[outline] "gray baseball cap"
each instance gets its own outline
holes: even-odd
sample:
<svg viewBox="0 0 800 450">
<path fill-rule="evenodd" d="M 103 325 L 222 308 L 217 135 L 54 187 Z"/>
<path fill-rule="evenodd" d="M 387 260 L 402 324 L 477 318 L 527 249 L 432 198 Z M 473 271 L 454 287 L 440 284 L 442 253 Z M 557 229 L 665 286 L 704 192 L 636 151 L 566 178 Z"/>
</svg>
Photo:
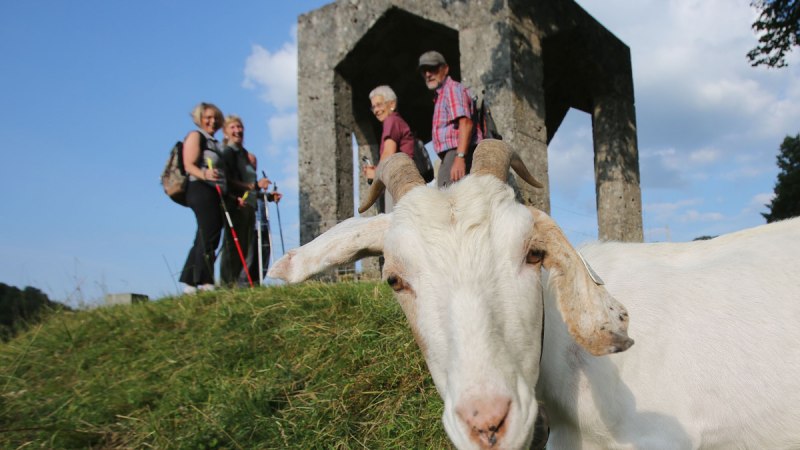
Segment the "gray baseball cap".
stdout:
<svg viewBox="0 0 800 450">
<path fill-rule="evenodd" d="M 445 59 L 442 54 L 436 51 L 429 51 L 422 54 L 419 58 L 418 69 L 425 66 L 429 66 L 434 67 L 442 65 L 447 64 Z"/>
</svg>

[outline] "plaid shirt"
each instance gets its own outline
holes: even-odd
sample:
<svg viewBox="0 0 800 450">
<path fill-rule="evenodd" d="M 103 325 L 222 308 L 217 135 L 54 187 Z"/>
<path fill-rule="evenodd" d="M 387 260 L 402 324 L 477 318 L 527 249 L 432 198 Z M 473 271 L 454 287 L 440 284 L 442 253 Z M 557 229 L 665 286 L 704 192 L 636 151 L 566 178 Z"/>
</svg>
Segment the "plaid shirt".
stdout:
<svg viewBox="0 0 800 450">
<path fill-rule="evenodd" d="M 458 147 L 458 119 L 462 117 L 473 118 L 472 101 L 469 91 L 461 84 L 447 76 L 440 87 L 436 89 L 434 110 L 432 126 L 432 136 L 434 151 L 438 154 L 444 151 Z M 473 123 L 473 135 L 471 139 L 472 145 L 481 140 L 480 132 Z"/>
</svg>

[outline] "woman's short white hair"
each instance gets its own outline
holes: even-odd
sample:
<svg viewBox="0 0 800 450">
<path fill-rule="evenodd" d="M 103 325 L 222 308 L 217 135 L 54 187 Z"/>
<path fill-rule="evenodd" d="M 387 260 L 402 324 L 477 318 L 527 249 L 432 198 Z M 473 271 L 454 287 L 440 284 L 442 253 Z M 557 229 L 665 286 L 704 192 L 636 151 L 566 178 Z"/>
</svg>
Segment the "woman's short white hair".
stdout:
<svg viewBox="0 0 800 450">
<path fill-rule="evenodd" d="M 377 96 L 381 96 L 385 102 L 393 101 L 397 102 L 397 97 L 395 93 L 392 88 L 387 85 L 382 85 L 373 89 L 369 94 L 369 99 L 371 100 Z"/>
</svg>

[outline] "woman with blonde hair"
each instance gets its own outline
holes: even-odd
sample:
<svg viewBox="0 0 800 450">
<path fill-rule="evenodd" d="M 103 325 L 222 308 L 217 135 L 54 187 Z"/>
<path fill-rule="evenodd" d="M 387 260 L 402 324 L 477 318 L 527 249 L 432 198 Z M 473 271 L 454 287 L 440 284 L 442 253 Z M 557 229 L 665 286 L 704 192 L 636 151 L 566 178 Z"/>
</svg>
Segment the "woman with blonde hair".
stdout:
<svg viewBox="0 0 800 450">
<path fill-rule="evenodd" d="M 183 143 L 183 163 L 189 179 L 186 195 L 187 204 L 192 210 L 198 223 L 193 245 L 189 252 L 179 280 L 185 284 L 184 293 L 192 294 L 199 290 L 214 290 L 214 272 L 215 252 L 220 242 L 223 219 L 220 196 L 217 190 L 217 185 L 223 194 L 227 191 L 226 177 L 221 155 L 221 146 L 213 136 L 223 124 L 223 115 L 220 109 L 211 103 L 201 102 L 193 110 L 190 115 L 198 129 L 188 133 Z"/>
<path fill-rule="evenodd" d="M 231 231 L 226 232 L 223 239 L 223 245 L 220 258 L 220 272 L 221 284 L 225 286 L 246 286 L 251 279 L 255 284 L 261 277 L 259 273 L 258 248 L 255 223 L 257 204 L 260 200 L 259 190 L 268 188 L 270 181 L 267 177 L 258 181 L 256 157 L 244 148 L 244 126 L 241 118 L 236 115 L 230 115 L 225 118 L 223 127 L 224 139 L 223 157 L 229 170 L 228 179 L 231 194 L 227 200 L 227 208 L 231 216 L 234 228 L 244 255 L 247 268 L 243 267 Z M 282 196 L 278 191 L 267 194 L 268 200 L 278 202 Z M 268 262 L 270 248 L 266 245 L 265 256 Z M 267 264 L 262 264 L 265 270 Z M 266 240 L 268 236 L 262 236 Z"/>
</svg>

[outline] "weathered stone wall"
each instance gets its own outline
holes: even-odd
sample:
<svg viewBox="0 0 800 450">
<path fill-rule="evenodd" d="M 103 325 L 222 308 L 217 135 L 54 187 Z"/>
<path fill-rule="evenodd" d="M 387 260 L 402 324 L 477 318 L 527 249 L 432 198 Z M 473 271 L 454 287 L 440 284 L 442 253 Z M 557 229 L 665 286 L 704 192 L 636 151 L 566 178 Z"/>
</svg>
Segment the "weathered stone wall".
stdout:
<svg viewBox="0 0 800 450">
<path fill-rule="evenodd" d="M 356 140 L 360 153 L 377 162 L 380 128 L 369 109 L 368 91 L 380 84 L 390 84 L 399 96 L 399 111 L 421 138 L 429 139 L 433 100 L 416 71 L 417 57 L 432 48 L 443 53 L 451 68 L 451 75 L 471 88 L 476 95 L 484 92 L 506 142 L 519 153 L 546 188 L 537 190 L 520 183 L 523 202 L 550 211 L 547 146 L 570 107 L 589 113 L 593 121 L 599 237 L 605 239 L 642 241 L 641 203 L 634 101 L 629 49 L 571 0 L 446 0 L 423 2 L 412 0 L 341 0 L 300 16 L 298 26 L 299 64 L 299 122 L 300 240 L 304 244 L 342 220 L 353 216 L 352 184 L 356 181 L 363 196 L 367 185 L 352 178 L 352 139 Z M 378 268 L 374 261 L 365 267 Z"/>
</svg>

